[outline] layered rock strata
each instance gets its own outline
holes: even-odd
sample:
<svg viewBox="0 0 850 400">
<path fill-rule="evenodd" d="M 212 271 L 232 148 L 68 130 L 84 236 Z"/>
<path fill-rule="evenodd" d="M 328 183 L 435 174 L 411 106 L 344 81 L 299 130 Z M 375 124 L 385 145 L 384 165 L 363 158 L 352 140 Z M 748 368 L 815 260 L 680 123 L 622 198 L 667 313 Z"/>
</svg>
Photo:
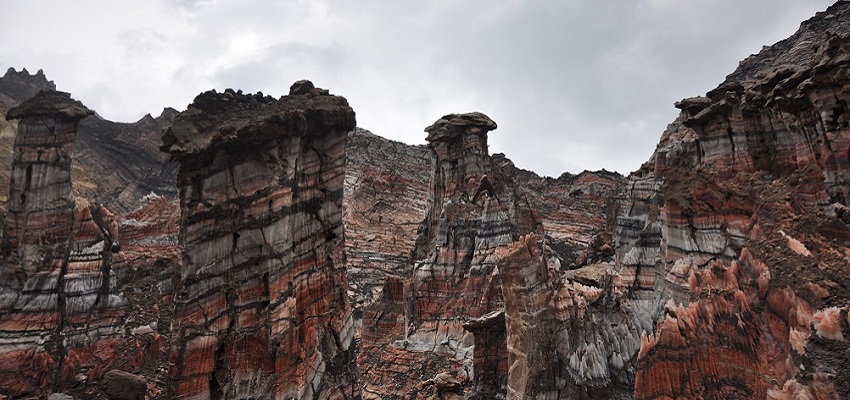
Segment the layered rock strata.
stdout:
<svg viewBox="0 0 850 400">
<path fill-rule="evenodd" d="M 0 392 L 14 397 L 30 393 L 37 394 L 83 384 L 79 391 L 87 391 L 86 382 L 97 379 L 118 359 L 125 331 L 136 326 L 128 320 L 130 304 L 119 289 L 130 280 L 132 268 L 121 260 L 118 219 L 99 204 L 78 208 L 71 191 L 71 158 L 80 120 L 93 113 L 66 93 L 52 91 L 41 93 L 9 111 L 7 119 L 19 120 L 16 139 L 8 208 L 4 230 L 4 258 L 0 266 L 2 281 L 0 288 Z M 130 348 L 138 343 L 131 340 Z"/>
<path fill-rule="evenodd" d="M 347 269 L 350 296 L 356 311 L 378 300 L 384 285 L 384 277 L 388 275 L 403 275 L 416 239 L 416 232 L 428 209 L 428 190 L 431 174 L 432 154 L 426 146 L 413 146 L 388 140 L 358 128 L 351 132 L 348 136 L 343 218 L 346 235 Z"/>
<path fill-rule="evenodd" d="M 179 163 L 178 185 L 180 189 L 182 264 L 176 289 L 171 358 L 174 398 L 264 398 L 329 399 L 356 398 L 360 390 L 355 362 L 354 332 L 346 287 L 342 210 L 346 136 L 355 126 L 354 113 L 344 98 L 333 96 L 304 80 L 293 85 L 289 95 L 276 100 L 261 94 L 251 95 L 230 91 L 201 93 L 163 136 L 164 147 Z"/>
<path fill-rule="evenodd" d="M 176 199 L 176 164 L 168 161 L 167 155 L 158 150 L 162 131 L 167 128 L 177 111 L 166 107 L 158 118 L 147 115 L 133 123 L 118 123 L 106 120 L 95 114 L 80 121 L 71 165 L 72 189 L 78 205 L 101 204 L 121 216 L 138 208 L 140 199 L 152 192 L 168 199 Z M 56 85 L 47 79 L 41 70 L 32 75 L 25 69 L 18 72 L 11 67 L 0 80 L 0 113 L 5 116 L 8 109 L 32 97 L 41 90 L 56 90 Z M 15 122 L 0 118 L 0 204 L 6 204 L 6 199 L 9 167 L 13 156 L 12 151 L 15 127 Z"/>
<path fill-rule="evenodd" d="M 360 358 L 365 377 L 364 398 L 399 398 L 417 395 L 416 387 L 439 373 L 449 373 L 468 386 L 473 366 L 473 336 L 462 328 L 464 323 L 502 308 L 501 284 L 495 264 L 495 250 L 514 241 L 520 235 L 539 228 L 538 222 L 513 178 L 514 165 L 505 159 L 493 159 L 487 153 L 487 132 L 496 128 L 496 124 L 482 113 L 445 116 L 427 129 L 429 146 L 435 157 L 429 198 L 432 205 L 421 225 L 412 257 L 413 263 L 404 273 L 386 280 L 382 299 L 366 310 L 363 323 L 363 351 Z"/>
<path fill-rule="evenodd" d="M 544 228 L 544 236 L 540 237 L 558 258 L 559 268 L 565 270 L 578 268 L 589 265 L 613 261 L 614 252 L 613 234 L 621 199 L 625 196 L 626 179 L 620 174 L 603 170 L 599 171 L 585 171 L 576 175 L 565 173 L 557 178 L 541 177 L 529 171 L 517 170 L 517 180 L 528 196 L 529 202 L 541 220 Z M 493 157 L 504 157 L 498 154 Z"/>
<path fill-rule="evenodd" d="M 6 119 L 18 120 L 18 132 L 15 138 L 15 151 L 9 197 L 15 199 L 9 206 L 4 228 L 4 260 L 1 266 L 2 282 L 0 300 L 0 326 L 3 332 L 0 348 L 0 390 L 14 396 L 57 385 L 62 376 L 62 367 L 67 349 L 64 338 L 67 313 L 69 304 L 65 279 L 69 269 L 69 258 L 72 252 L 76 209 L 70 185 L 70 163 L 79 121 L 93 113 L 80 103 L 72 100 L 68 94 L 57 92 L 42 92 L 30 101 L 10 110 Z"/>
<path fill-rule="evenodd" d="M 846 398 L 850 393 L 845 366 L 850 350 L 844 337 L 850 330 L 845 317 L 850 303 L 844 290 L 850 271 L 850 229 L 840 210 L 846 209 L 850 184 L 850 130 L 847 113 L 850 61 L 850 5 L 840 2 L 805 23 L 794 36 L 742 62 L 737 71 L 705 97 L 686 99 L 676 105 L 683 111 L 656 151 L 653 175 L 665 200 L 660 214 L 662 239 L 659 268 L 672 297 L 654 334 L 643 338 L 635 398 L 680 397 L 771 398 Z"/>
</svg>

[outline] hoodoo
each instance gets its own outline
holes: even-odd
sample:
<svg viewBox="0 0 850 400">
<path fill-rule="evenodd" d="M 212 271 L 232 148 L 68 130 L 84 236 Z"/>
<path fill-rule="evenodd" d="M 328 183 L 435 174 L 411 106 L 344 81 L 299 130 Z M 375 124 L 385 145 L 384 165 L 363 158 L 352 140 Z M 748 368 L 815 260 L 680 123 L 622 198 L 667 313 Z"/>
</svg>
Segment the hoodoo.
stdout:
<svg viewBox="0 0 850 400">
<path fill-rule="evenodd" d="M 64 92 L 43 91 L 8 112 L 7 119 L 19 119 L 14 149 L 8 207 L 4 230 L 4 258 L 0 265 L 0 375 L 0 388 L 13 396 L 63 387 L 74 380 L 76 375 L 114 357 L 114 349 L 120 341 L 124 299 L 114 288 L 124 279 L 113 268 L 113 253 L 118 251 L 118 226 L 112 213 L 97 205 L 78 208 L 71 190 L 71 163 L 79 122 L 94 113 Z M 94 371 L 94 377 L 103 371 Z"/>
<path fill-rule="evenodd" d="M 175 297 L 176 305 L 171 355 L 174 398 L 254 399 L 258 398 L 341 399 L 359 396 L 359 379 L 354 360 L 354 332 L 346 287 L 342 209 L 346 136 L 355 126 L 355 115 L 345 99 L 314 87 L 309 81 L 298 81 L 288 95 L 276 100 L 261 94 L 251 95 L 228 90 L 223 93 L 212 91 L 198 95 L 186 111 L 178 115 L 164 136 L 164 147 L 180 164 L 178 178 L 181 211 L 180 238 L 183 248 L 183 262 Z"/>
<path fill-rule="evenodd" d="M 487 145 L 487 133 L 497 127 L 484 113 L 448 114 L 427 128 L 429 146 L 434 156 L 433 173 L 429 197 L 432 205 L 420 227 L 410 266 L 403 276 L 387 277 L 382 299 L 366 310 L 363 325 L 363 346 L 360 362 L 364 367 L 364 398 L 403 398 L 407 396 L 422 396 L 438 390 L 431 380 L 421 383 L 418 377 L 434 377 L 441 373 L 447 373 L 466 383 L 473 375 L 473 336 L 463 328 L 464 323 L 501 309 L 503 303 L 495 256 L 495 250 L 540 227 L 538 222 L 515 181 L 513 164 L 503 158 L 490 158 Z M 403 375 L 392 371 L 405 371 Z"/>
</svg>

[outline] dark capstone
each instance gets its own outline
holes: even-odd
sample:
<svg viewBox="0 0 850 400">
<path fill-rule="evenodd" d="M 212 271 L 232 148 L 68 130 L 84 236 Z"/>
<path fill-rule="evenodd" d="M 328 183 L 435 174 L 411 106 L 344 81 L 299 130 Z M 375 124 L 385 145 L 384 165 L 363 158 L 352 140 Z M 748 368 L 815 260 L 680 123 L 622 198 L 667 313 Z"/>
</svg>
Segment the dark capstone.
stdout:
<svg viewBox="0 0 850 400">
<path fill-rule="evenodd" d="M 307 80 L 299 80 L 293 84 L 290 88 L 289 95 L 330 95 L 328 90 L 315 87 L 311 81 Z"/>
<path fill-rule="evenodd" d="M 310 94 L 315 88 L 314 84 L 308 80 L 300 80 L 291 85 L 289 93 L 291 95 L 303 95 Z"/>
<path fill-rule="evenodd" d="M 43 117 L 62 118 L 74 120 L 79 120 L 95 113 L 85 107 L 82 103 L 71 98 L 69 93 L 51 90 L 49 91 L 40 91 L 33 97 L 25 101 L 20 105 L 9 110 L 6 116 L 6 120 L 17 119 L 22 119 L 30 117 Z"/>
</svg>

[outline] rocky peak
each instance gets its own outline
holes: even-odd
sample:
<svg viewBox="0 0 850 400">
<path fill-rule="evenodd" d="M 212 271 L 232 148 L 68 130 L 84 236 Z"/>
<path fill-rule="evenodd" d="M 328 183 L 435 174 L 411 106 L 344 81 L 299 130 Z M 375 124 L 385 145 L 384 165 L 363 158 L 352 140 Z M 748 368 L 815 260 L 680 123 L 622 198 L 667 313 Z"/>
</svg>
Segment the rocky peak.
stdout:
<svg viewBox="0 0 850 400">
<path fill-rule="evenodd" d="M 48 81 L 40 68 L 35 75 L 31 75 L 25 68 L 18 72 L 13 68 L 9 68 L 4 76 L 0 80 L 0 92 L 8 96 L 13 100 L 19 102 L 31 97 L 41 90 L 49 91 L 56 90 L 56 86 L 53 81 Z"/>
<path fill-rule="evenodd" d="M 801 23 L 800 29 L 793 35 L 771 46 L 766 46 L 757 54 L 752 55 L 740 62 L 736 70 L 726 77 L 726 81 L 749 81 L 758 79 L 758 75 L 779 65 L 790 65 L 800 67 L 808 67 L 818 52 L 818 44 L 823 43 L 832 35 L 846 36 L 850 30 L 850 1 L 838 1 L 826 10 Z"/>
<path fill-rule="evenodd" d="M 488 178 L 486 172 L 491 169 L 491 161 L 488 152 L 487 133 L 497 127 L 496 123 L 482 113 L 474 112 L 465 114 L 452 114 L 444 116 L 425 129 L 428 134 L 426 138 L 434 154 L 436 166 L 432 191 L 437 211 L 441 210 L 441 204 L 444 198 L 448 199 L 470 201 L 476 198 L 479 190 L 489 190 L 489 196 L 495 195 L 492 188 L 493 175 Z"/>
</svg>

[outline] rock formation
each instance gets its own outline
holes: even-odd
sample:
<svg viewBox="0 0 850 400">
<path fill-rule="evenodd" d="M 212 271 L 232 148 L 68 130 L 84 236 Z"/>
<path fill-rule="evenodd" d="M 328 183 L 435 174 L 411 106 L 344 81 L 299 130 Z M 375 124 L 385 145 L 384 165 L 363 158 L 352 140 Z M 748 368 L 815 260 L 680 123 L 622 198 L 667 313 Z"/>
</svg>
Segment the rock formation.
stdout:
<svg viewBox="0 0 850 400">
<path fill-rule="evenodd" d="M 355 361 L 354 330 L 346 288 L 342 210 L 346 136 L 355 126 L 354 113 L 344 98 L 333 96 L 305 81 L 300 81 L 281 99 L 230 91 L 201 93 L 163 136 L 164 147 L 179 163 L 178 185 L 180 189 L 182 264 L 176 292 L 171 357 L 174 398 L 251 398 L 341 399 L 358 397 L 360 389 Z"/>
<path fill-rule="evenodd" d="M 429 197 L 432 205 L 420 227 L 410 266 L 404 272 L 386 279 L 382 299 L 366 309 L 363 322 L 363 349 L 360 359 L 365 381 L 364 398 L 402 398 L 406 396 L 424 396 L 418 388 L 439 373 L 449 373 L 467 384 L 472 374 L 473 336 L 462 327 L 466 322 L 502 308 L 501 286 L 494 255 L 496 249 L 539 227 L 537 220 L 513 178 L 514 167 L 508 160 L 489 157 L 487 149 L 487 132 L 496 128 L 496 124 L 482 113 L 445 116 L 427 129 L 429 146 L 435 157 Z"/>
<path fill-rule="evenodd" d="M 94 116 L 39 73 L 10 70 L 0 81 L 0 136 L 0 163 L 8 164 L 9 197 L 4 200 L 3 258 L 0 262 L 0 397 L 101 398 L 358 398 L 368 398 L 473 399 L 850 398 L 850 294 L 850 98 L 850 3 L 840 2 L 802 24 L 797 34 L 748 58 L 714 91 L 676 103 L 681 115 L 668 127 L 650 160 L 627 178 L 603 170 L 547 179 L 516 168 L 504 155 L 487 155 L 487 134 L 496 124 L 482 114 L 447 115 L 428 128 L 428 147 L 396 144 L 354 127 L 354 114 L 344 100 L 302 81 L 280 100 L 233 91 L 204 93 L 181 115 L 170 109 L 132 124 L 116 124 Z M 169 127 L 163 147 L 173 159 L 157 151 L 160 130 Z"/>
<path fill-rule="evenodd" d="M 14 199 L 9 205 L 4 230 L 4 260 L 1 265 L 0 324 L 4 333 L 0 342 L 0 385 L 7 394 L 16 395 L 35 391 L 47 386 L 58 386 L 75 369 L 67 367 L 65 357 L 74 347 L 67 342 L 67 335 L 79 333 L 84 337 L 88 332 L 73 332 L 72 319 L 85 316 L 95 303 L 100 303 L 101 308 L 108 305 L 107 293 L 101 293 L 99 251 L 85 248 L 98 243 L 102 249 L 112 241 L 97 241 L 100 231 L 93 231 L 93 241 L 83 240 L 78 246 L 74 239 L 83 217 L 92 222 L 91 213 L 78 215 L 71 189 L 70 166 L 79 121 L 93 113 L 80 103 L 75 101 L 66 93 L 52 91 L 40 93 L 28 102 L 9 110 L 6 119 L 19 120 L 16 138 L 9 198 Z M 72 267 L 71 256 L 93 256 L 95 263 L 77 263 Z M 73 337 L 78 346 L 80 337 Z"/>
<path fill-rule="evenodd" d="M 416 232 L 428 209 L 428 190 L 431 174 L 431 152 L 426 146 L 413 146 L 388 140 L 358 128 L 349 134 L 346 150 L 347 154 L 343 216 L 346 234 L 347 270 L 350 296 L 356 311 L 374 302 L 380 295 L 386 275 L 403 275 L 416 239 Z"/>
<path fill-rule="evenodd" d="M 158 118 L 147 115 L 135 123 L 118 123 L 105 120 L 95 114 L 80 121 L 71 165 L 72 187 L 77 203 L 85 205 L 96 203 L 101 204 L 119 215 L 125 214 L 139 207 L 139 200 L 151 192 L 169 199 L 176 199 L 176 164 L 168 161 L 167 156 L 158 150 L 162 130 L 170 125 L 171 119 L 178 113 L 167 107 Z M 24 69 L 18 73 L 11 67 L 0 80 L 0 113 L 5 116 L 8 109 L 32 97 L 41 90 L 56 90 L 56 85 L 47 79 L 41 70 L 32 76 Z M 0 203 L 5 204 L 6 200 L 9 167 L 12 159 L 12 142 L 14 138 L 15 122 L 0 118 Z"/>
<path fill-rule="evenodd" d="M 850 130 L 848 116 L 850 56 L 850 3 L 840 2 L 802 24 L 797 34 L 743 61 L 724 83 L 704 97 L 685 99 L 675 105 L 683 111 L 666 132 L 652 160 L 633 179 L 645 183 L 645 198 L 654 197 L 661 208 L 650 205 L 640 207 L 654 216 L 644 219 L 656 239 L 626 251 L 622 260 L 652 270 L 670 300 L 665 307 L 655 330 L 642 338 L 635 394 L 635 398 L 684 397 L 725 398 L 847 398 L 850 394 L 846 369 L 850 348 L 846 345 L 848 297 L 842 288 L 850 284 L 850 230 L 844 213 L 850 193 Z M 621 224 L 623 232 L 635 232 L 636 223 Z"/>
<path fill-rule="evenodd" d="M 78 206 L 71 192 L 71 159 L 80 120 L 93 113 L 64 92 L 42 92 L 8 112 L 7 119 L 19 120 L 15 148 L 3 243 L 5 256 L 0 266 L 0 311 L 0 394 L 15 396 L 77 386 L 76 392 L 87 392 L 86 382 L 98 380 L 107 369 L 120 362 L 123 368 L 132 368 L 144 362 L 146 354 L 123 356 L 127 350 L 152 341 L 152 336 L 141 334 L 127 337 L 126 332 L 141 325 L 140 314 L 153 314 L 153 302 L 139 302 L 124 296 L 122 290 L 144 263 L 127 263 L 121 250 L 119 220 L 101 205 Z M 146 308 L 142 313 L 131 311 L 133 307 Z"/>
</svg>

